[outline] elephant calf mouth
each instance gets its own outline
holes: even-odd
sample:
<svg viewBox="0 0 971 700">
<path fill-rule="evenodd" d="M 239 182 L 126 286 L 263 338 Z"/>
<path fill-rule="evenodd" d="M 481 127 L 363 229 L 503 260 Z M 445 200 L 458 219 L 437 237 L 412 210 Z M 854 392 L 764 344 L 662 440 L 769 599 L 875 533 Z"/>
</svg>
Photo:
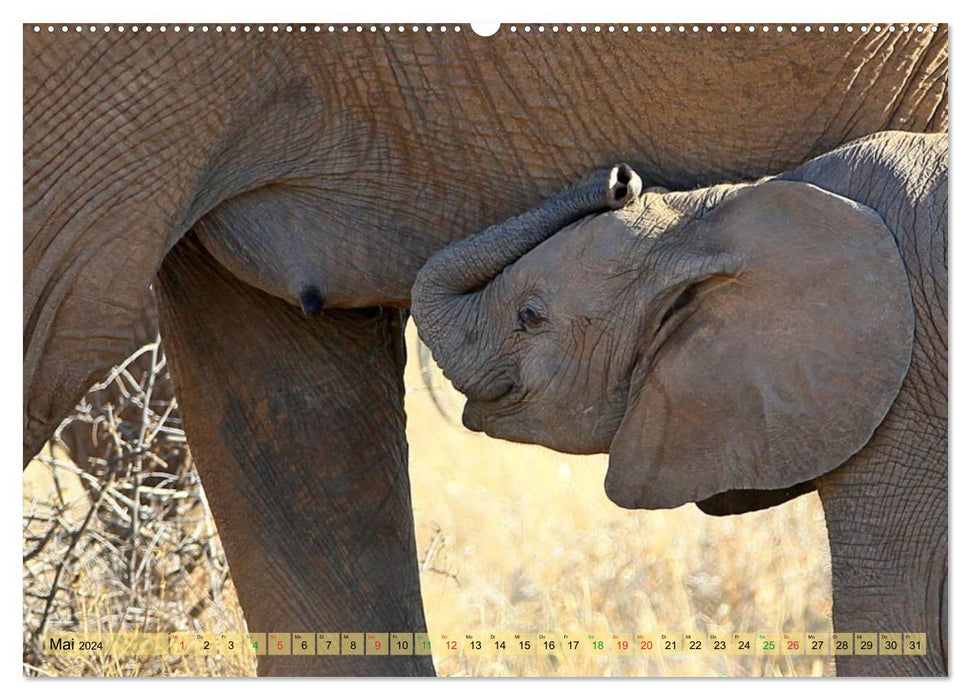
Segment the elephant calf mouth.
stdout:
<svg viewBox="0 0 971 700">
<path fill-rule="evenodd" d="M 468 396 L 463 413 L 463 424 L 470 430 L 478 432 L 484 432 L 491 417 L 503 414 L 504 410 L 516 405 L 520 398 L 516 394 L 516 385 L 510 381 L 505 383 L 487 394 L 479 394 L 472 396 Z"/>
<path fill-rule="evenodd" d="M 466 405 L 463 411 L 462 420 L 464 427 L 473 432 L 484 432 L 484 418 L 482 412 L 474 409 L 471 401 L 467 401 Z"/>
</svg>

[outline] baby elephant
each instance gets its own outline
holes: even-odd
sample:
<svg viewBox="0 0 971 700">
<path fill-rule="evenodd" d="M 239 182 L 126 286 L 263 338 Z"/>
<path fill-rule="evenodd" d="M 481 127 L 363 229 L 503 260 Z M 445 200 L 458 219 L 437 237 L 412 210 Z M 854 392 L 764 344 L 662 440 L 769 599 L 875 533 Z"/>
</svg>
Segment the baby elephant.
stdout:
<svg viewBox="0 0 971 700">
<path fill-rule="evenodd" d="M 878 133 L 814 159 L 791 172 L 750 184 L 724 185 L 687 192 L 639 191 L 639 180 L 626 165 L 593 175 L 529 212 L 443 250 L 424 266 L 413 289 L 413 313 L 421 335 L 457 388 L 468 396 L 463 420 L 469 428 L 514 441 L 539 443 L 564 452 L 610 452 L 605 485 L 608 498 L 627 508 L 668 508 L 695 501 L 704 512 L 723 515 L 769 507 L 814 488 L 819 492 L 831 546 L 834 630 L 924 633 L 927 645 L 910 635 L 907 654 L 837 656 L 838 675 L 946 675 L 948 654 L 947 275 L 947 147 L 945 135 Z"/>
<path fill-rule="evenodd" d="M 781 493 L 758 508 L 806 491 L 803 485 L 842 464 L 867 444 L 895 401 L 910 367 L 916 338 L 930 372 L 946 369 L 946 235 L 947 159 L 946 136 L 885 132 L 848 144 L 791 172 L 748 184 L 721 185 L 687 192 L 641 191 L 639 177 L 626 165 L 593 174 L 534 209 L 443 250 L 424 265 L 414 286 L 412 308 L 419 332 L 448 377 L 468 399 L 463 418 L 466 427 L 498 437 L 574 453 L 610 452 L 606 492 L 616 504 L 636 508 L 663 508 L 749 490 Z"/>
</svg>

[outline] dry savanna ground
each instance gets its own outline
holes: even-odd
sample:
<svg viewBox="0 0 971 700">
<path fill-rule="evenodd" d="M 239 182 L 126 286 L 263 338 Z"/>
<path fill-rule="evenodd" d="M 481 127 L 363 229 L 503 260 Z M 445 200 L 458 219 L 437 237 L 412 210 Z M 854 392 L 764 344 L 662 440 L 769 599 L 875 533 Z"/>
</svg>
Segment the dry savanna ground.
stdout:
<svg viewBox="0 0 971 700">
<path fill-rule="evenodd" d="M 624 511 L 608 501 L 602 489 L 607 457 L 575 457 L 471 434 L 458 423 L 462 401 L 432 364 L 419 362 L 418 342 L 412 326 L 408 332 L 409 361 L 406 376 L 411 475 L 425 611 L 430 635 L 488 632 L 811 632 L 832 632 L 829 561 L 824 519 L 817 496 L 811 494 L 765 512 L 722 518 L 708 517 L 692 506 L 657 512 Z M 83 488 L 83 477 L 57 448 L 24 471 L 24 605 L 25 673 L 41 675 L 241 675 L 253 673 L 253 657 L 56 658 L 36 652 L 32 637 L 38 625 L 75 631 L 240 631 L 244 624 L 216 534 L 190 459 L 174 478 L 130 487 L 131 469 L 108 488 Z M 642 676 L 833 675 L 831 657 L 645 656 L 598 655 L 477 657 L 437 654 L 434 660 L 440 676 Z M 144 532 L 132 540 L 125 499 L 146 504 Z M 181 439 L 177 425 L 170 432 L 173 441 Z M 55 579 L 59 593 L 48 603 Z M 94 505 L 96 514 L 81 528 Z"/>
</svg>

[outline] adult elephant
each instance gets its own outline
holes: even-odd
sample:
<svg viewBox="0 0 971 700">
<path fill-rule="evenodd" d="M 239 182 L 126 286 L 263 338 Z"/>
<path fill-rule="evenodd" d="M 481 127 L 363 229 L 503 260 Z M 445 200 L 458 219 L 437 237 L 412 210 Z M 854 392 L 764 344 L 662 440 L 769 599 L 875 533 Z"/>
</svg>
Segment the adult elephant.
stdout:
<svg viewBox="0 0 971 700">
<path fill-rule="evenodd" d="M 944 26 L 899 31 L 718 33 L 510 32 L 483 39 L 470 31 L 336 32 L 242 31 L 132 27 L 123 32 L 40 32 L 24 27 L 24 462 L 31 458 L 84 390 L 127 352 L 138 299 L 157 273 L 162 327 L 190 442 L 218 524 L 248 622 L 253 630 L 422 630 L 424 622 L 419 592 L 404 435 L 402 323 L 416 272 L 433 252 L 541 199 L 591 167 L 629 157 L 657 183 L 673 187 L 750 177 L 791 167 L 842 142 L 880 129 L 939 130 L 946 127 L 947 32 Z M 260 674 L 422 674 L 434 671 L 427 657 L 294 657 L 261 657 Z"/>
</svg>

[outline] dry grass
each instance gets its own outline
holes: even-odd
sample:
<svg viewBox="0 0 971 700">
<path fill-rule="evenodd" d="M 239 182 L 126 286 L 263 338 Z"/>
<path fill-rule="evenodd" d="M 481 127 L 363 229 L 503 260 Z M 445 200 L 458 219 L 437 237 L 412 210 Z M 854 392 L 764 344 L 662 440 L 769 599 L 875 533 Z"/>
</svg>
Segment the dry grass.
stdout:
<svg viewBox="0 0 971 700">
<path fill-rule="evenodd" d="M 658 512 L 626 512 L 606 500 L 602 485 L 607 458 L 566 456 L 536 447 L 510 444 L 467 432 L 456 422 L 463 402 L 433 368 L 424 381 L 413 327 L 408 330 L 409 364 L 406 375 L 411 474 L 425 610 L 430 633 L 501 632 L 832 631 L 829 559 L 822 511 L 817 496 L 809 495 L 762 513 L 722 518 L 705 516 L 693 506 Z M 831 657 L 690 657 L 593 655 L 556 659 L 546 656 L 493 658 L 436 655 L 439 675 L 627 676 L 634 675 L 833 675 Z M 201 658 L 143 660 L 139 667 L 102 659 L 53 668 L 49 656 L 38 663 L 40 672 L 79 675 L 240 675 L 252 672 L 252 658 L 216 660 Z M 242 630 L 242 619 L 229 581 L 214 596 L 209 573 L 182 578 L 155 606 L 187 609 L 204 599 L 203 613 L 182 619 L 182 628 L 217 632 Z M 118 581 L 107 580 L 111 567 L 99 566 L 85 574 L 79 619 L 62 621 L 83 630 L 112 617 L 105 605 Z M 50 497 L 51 484 L 35 476 L 47 466 L 36 462 L 25 473 L 25 509 Z M 204 511 L 173 524 L 183 532 L 198 528 Z M 214 556 L 199 565 L 219 566 L 218 538 L 209 538 Z M 81 511 L 91 503 L 83 489 L 75 495 Z M 177 624 L 177 612 L 165 624 Z M 29 619 L 25 597 L 25 631 Z"/>
<path fill-rule="evenodd" d="M 224 555 L 188 450 L 163 358 L 154 342 L 138 351 L 89 394 L 59 428 L 53 441 L 24 471 L 24 619 L 24 673 L 30 675 L 161 676 L 252 675 L 256 667 L 253 655 L 222 658 L 183 656 L 57 656 L 44 653 L 42 644 L 46 636 L 58 632 L 89 633 L 203 631 L 238 631 L 245 628 Z M 86 468 L 80 469 L 68 458 L 67 445 Z"/>
</svg>

